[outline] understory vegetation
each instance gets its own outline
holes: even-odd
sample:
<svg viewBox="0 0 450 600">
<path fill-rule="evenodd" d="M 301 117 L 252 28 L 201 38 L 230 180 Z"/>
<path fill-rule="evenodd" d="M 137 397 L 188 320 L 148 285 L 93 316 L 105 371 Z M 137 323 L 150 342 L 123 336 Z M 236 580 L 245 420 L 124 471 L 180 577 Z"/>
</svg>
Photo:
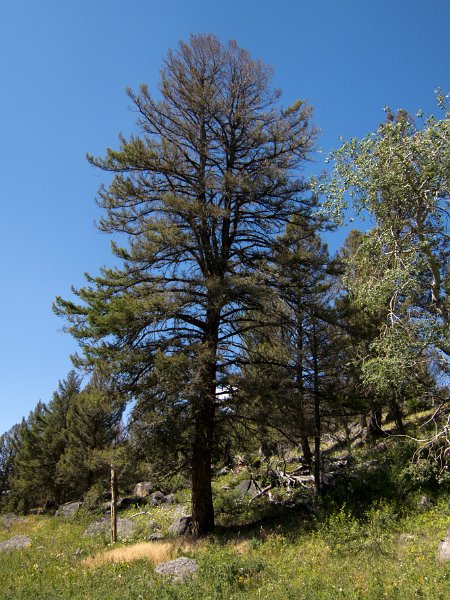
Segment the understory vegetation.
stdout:
<svg viewBox="0 0 450 600">
<path fill-rule="evenodd" d="M 69 521 L 49 516 L 29 516 L 6 531 L 0 528 L 0 542 L 12 535 L 27 534 L 33 540 L 30 547 L 3 555 L 0 564 L 0 589 L 5 600 L 30 599 L 118 599 L 137 598 L 198 599 L 264 598 L 305 600 L 342 598 L 353 599 L 447 599 L 450 583 L 450 564 L 436 562 L 437 541 L 444 537 L 450 521 L 448 503 L 441 498 L 430 509 L 409 509 L 392 502 L 380 501 L 354 515 L 347 505 L 338 510 L 321 509 L 318 518 L 283 510 L 266 517 L 261 507 L 256 512 L 258 519 L 254 522 L 253 510 L 247 508 L 242 516 L 247 525 L 238 523 L 232 528 L 218 526 L 215 535 L 201 541 L 181 540 L 145 542 L 143 525 L 140 536 L 113 546 L 103 537 L 85 538 L 83 533 L 92 517 L 81 514 Z M 154 564 L 179 556 L 194 557 L 200 567 L 196 576 L 185 583 L 169 583 L 154 572 Z M 161 509 L 149 509 L 150 518 L 161 518 Z"/>
<path fill-rule="evenodd" d="M 136 522 L 132 535 L 114 545 L 109 542 L 109 528 L 92 536 L 85 535 L 88 526 L 103 516 L 105 510 L 97 503 L 85 504 L 69 518 L 47 514 L 5 517 L 3 528 L 0 520 L 0 541 L 27 534 L 32 542 L 29 547 L 3 554 L 0 563 L 0 588 L 4 599 L 118 599 L 154 597 L 176 599 L 288 598 L 306 600 L 343 598 L 352 599 L 447 599 L 450 583 L 450 562 L 437 560 L 438 546 L 450 526 L 449 485 L 434 476 L 431 469 L 418 469 L 411 460 L 411 447 L 393 435 L 387 435 L 382 441 L 370 446 L 356 442 L 350 448 L 331 439 L 323 449 L 325 462 L 337 473 L 335 481 L 318 497 L 311 482 L 293 487 L 273 487 L 271 497 L 246 493 L 240 484 L 254 481 L 265 487 L 267 474 L 283 466 L 285 473 L 295 472 L 302 463 L 292 449 L 262 462 L 258 454 L 236 457 L 234 466 L 213 477 L 213 494 L 216 517 L 216 533 L 200 540 L 189 536 L 170 536 L 169 527 L 175 516 L 189 512 L 190 491 L 179 477 L 168 483 L 168 489 L 177 488 L 173 503 L 152 506 L 151 496 L 139 499 L 138 503 L 119 512 L 120 518 Z M 153 566 L 181 556 L 194 558 L 199 566 L 196 575 L 184 582 L 171 582 L 155 573 Z M 430 418 L 429 411 L 406 421 L 411 434 Z M 149 541 L 156 525 L 161 537 L 159 541 Z M 385 422 L 388 431 L 393 424 Z"/>
</svg>

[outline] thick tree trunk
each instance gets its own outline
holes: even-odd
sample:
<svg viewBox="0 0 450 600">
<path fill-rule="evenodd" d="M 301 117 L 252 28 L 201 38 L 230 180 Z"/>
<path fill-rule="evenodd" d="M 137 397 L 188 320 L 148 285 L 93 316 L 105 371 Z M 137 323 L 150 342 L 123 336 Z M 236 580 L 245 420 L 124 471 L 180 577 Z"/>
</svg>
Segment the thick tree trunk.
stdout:
<svg viewBox="0 0 450 600">
<path fill-rule="evenodd" d="M 203 401 L 203 406 L 197 411 L 192 453 L 192 534 L 196 537 L 201 537 L 213 531 L 214 527 L 214 512 L 212 496 L 211 477 L 211 469 L 214 423 L 214 404 L 212 398 L 205 398 Z"/>
<path fill-rule="evenodd" d="M 204 344 L 206 351 L 206 362 L 199 392 L 198 402 L 194 409 L 194 437 L 192 451 L 192 534 L 196 537 L 204 536 L 213 531 L 214 527 L 214 510 L 212 497 L 211 474 L 211 467 L 215 418 L 217 351 L 219 323 L 219 314 L 213 310 L 208 312 L 205 330 Z"/>
<path fill-rule="evenodd" d="M 372 441 L 375 439 L 385 435 L 381 427 L 382 413 L 382 409 L 381 405 L 377 405 L 371 410 L 367 420 L 366 441 Z"/>
<path fill-rule="evenodd" d="M 313 466 L 312 465 L 312 454 L 310 446 L 308 437 L 305 433 L 300 436 L 300 443 L 302 451 L 305 464 L 309 467 Z"/>
<path fill-rule="evenodd" d="M 211 460 L 212 458 L 211 445 L 207 438 L 211 438 L 212 428 L 210 422 L 209 426 L 210 432 L 206 430 L 198 430 L 194 442 L 192 460 L 192 532 L 193 536 L 198 537 L 204 536 L 213 531 L 214 527 L 214 511 L 212 498 L 211 477 Z"/>
</svg>

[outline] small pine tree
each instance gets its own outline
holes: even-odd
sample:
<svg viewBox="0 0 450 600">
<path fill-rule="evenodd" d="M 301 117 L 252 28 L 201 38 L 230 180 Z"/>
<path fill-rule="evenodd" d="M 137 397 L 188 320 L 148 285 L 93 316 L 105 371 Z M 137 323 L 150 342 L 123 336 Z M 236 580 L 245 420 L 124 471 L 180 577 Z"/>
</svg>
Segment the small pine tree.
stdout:
<svg viewBox="0 0 450 600">
<path fill-rule="evenodd" d="M 65 380 L 59 382 L 58 389 L 54 392 L 53 397 L 46 409 L 44 431 L 42 440 L 43 448 L 43 458 L 47 475 L 46 479 L 48 487 L 48 495 L 59 504 L 62 500 L 66 498 L 64 491 L 57 478 L 57 466 L 61 458 L 65 451 L 68 441 L 68 415 L 72 405 L 77 402 L 77 397 L 80 393 L 81 379 L 72 369 Z"/>
<path fill-rule="evenodd" d="M 120 426 L 123 404 L 107 387 L 98 374 L 94 374 L 93 378 L 83 391 L 75 396 L 70 404 L 67 414 L 66 436 L 66 443 L 65 448 L 57 464 L 56 473 L 57 484 L 63 489 L 65 498 L 77 498 L 82 496 L 96 483 L 104 483 L 108 476 L 108 467 L 103 458 L 104 451 L 112 446 L 120 433 Z"/>
<path fill-rule="evenodd" d="M 43 443 L 45 427 L 45 416 L 46 408 L 44 403 L 39 402 L 27 419 L 23 419 L 20 428 L 20 444 L 15 457 L 12 483 L 14 502 L 17 508 L 27 513 L 29 509 L 35 506 L 44 504 L 47 498 L 48 488 L 48 475 L 45 468 Z"/>
</svg>

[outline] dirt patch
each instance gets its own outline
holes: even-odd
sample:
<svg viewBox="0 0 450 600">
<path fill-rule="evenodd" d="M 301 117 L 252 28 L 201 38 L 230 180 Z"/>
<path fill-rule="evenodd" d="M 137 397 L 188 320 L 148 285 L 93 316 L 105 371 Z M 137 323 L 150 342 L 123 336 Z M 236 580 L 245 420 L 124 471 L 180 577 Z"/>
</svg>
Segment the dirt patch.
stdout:
<svg viewBox="0 0 450 600">
<path fill-rule="evenodd" d="M 204 545 L 202 541 L 189 542 L 146 542 L 114 548 L 83 560 L 83 564 L 89 568 L 95 568 L 103 564 L 111 562 L 116 562 L 125 563 L 137 560 L 147 560 L 154 565 L 167 561 L 176 557 L 180 550 L 184 551 L 189 550 L 197 549 Z"/>
</svg>

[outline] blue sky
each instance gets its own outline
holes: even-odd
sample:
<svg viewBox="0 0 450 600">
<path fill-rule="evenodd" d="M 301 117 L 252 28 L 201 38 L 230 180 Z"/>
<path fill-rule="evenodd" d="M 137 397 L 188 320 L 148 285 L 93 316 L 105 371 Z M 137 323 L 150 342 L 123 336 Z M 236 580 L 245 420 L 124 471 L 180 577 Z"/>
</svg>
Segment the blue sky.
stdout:
<svg viewBox="0 0 450 600">
<path fill-rule="evenodd" d="M 325 152 L 339 145 L 338 137 L 360 136 L 376 128 L 384 118 L 383 107 L 405 108 L 414 114 L 419 107 L 430 113 L 435 109 L 433 91 L 437 85 L 449 91 L 450 7 L 448 0 L 365 0 L 230 0 L 221 3 L 210 0 L 76 0 L 2 0 L 0 6 L 0 111 L 2 142 L 0 146 L 0 192 L 3 249 L 0 260 L 1 369 L 0 386 L 0 433 L 25 417 L 39 400 L 48 402 L 58 382 L 71 368 L 69 355 L 77 349 L 74 340 L 61 332 L 62 322 L 50 312 L 55 295 L 69 296 L 71 285 L 82 285 L 84 272 L 96 273 L 101 265 L 111 264 L 108 238 L 95 229 L 94 222 L 99 215 L 93 200 L 104 175 L 86 164 L 85 152 L 101 155 L 107 146 L 116 146 L 118 132 L 131 133 L 135 118 L 123 89 L 145 82 L 155 91 L 161 62 L 167 51 L 191 33 L 212 32 L 224 41 L 232 38 L 274 68 L 274 86 L 282 88 L 284 105 L 302 97 L 315 107 L 314 122 L 323 131 L 319 143 Z M 322 170 L 322 155 L 317 155 L 317 162 L 308 166 L 310 174 Z M 342 234 L 329 241 L 334 248 L 340 243 Z"/>
</svg>

